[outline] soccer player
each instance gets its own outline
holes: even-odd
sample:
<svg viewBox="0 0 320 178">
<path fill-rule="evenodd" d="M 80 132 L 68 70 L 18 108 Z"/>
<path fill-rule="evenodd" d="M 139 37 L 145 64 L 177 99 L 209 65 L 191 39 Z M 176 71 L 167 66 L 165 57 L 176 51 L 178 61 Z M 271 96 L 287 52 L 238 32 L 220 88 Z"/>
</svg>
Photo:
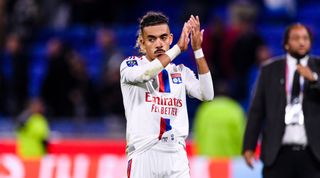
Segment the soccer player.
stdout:
<svg viewBox="0 0 320 178">
<path fill-rule="evenodd" d="M 190 178 L 187 156 L 185 149 L 185 140 L 188 135 L 188 118 L 186 102 L 186 94 L 200 100 L 212 100 L 214 95 L 211 75 L 201 48 L 203 37 L 203 31 L 200 31 L 200 24 L 199 17 L 191 16 L 189 20 L 185 23 L 177 44 L 170 48 L 170 46 L 173 40 L 173 36 L 170 32 L 168 17 L 158 12 L 149 12 L 140 19 L 140 25 L 139 34 L 137 40 L 137 45 L 143 56 L 139 57 L 135 56 L 129 57 L 123 61 L 120 68 L 121 78 L 121 87 L 127 123 L 126 138 L 127 136 L 128 176 L 130 178 L 152 178 L 156 177 L 175 178 Z M 180 53 L 187 50 L 189 42 L 189 35 L 191 39 L 191 45 L 195 55 L 199 78 L 198 80 L 192 70 L 182 64 L 178 65 L 171 63 Z"/>
</svg>

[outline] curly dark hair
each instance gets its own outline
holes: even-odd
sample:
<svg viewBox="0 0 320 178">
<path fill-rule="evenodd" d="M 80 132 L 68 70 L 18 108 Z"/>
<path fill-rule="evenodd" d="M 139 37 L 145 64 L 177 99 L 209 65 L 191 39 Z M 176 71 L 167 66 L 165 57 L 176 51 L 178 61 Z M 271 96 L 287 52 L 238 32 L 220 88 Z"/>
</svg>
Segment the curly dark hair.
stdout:
<svg viewBox="0 0 320 178">
<path fill-rule="evenodd" d="M 139 19 L 139 29 L 137 33 L 137 38 L 135 47 L 138 48 L 140 53 L 144 54 L 145 52 L 142 48 L 141 50 L 140 44 L 142 36 L 143 28 L 150 26 L 152 26 L 162 24 L 167 24 L 169 27 L 169 18 L 162 13 L 160 12 L 148 11 L 143 17 Z"/>
<path fill-rule="evenodd" d="M 149 11 L 140 19 L 139 20 L 139 24 L 140 30 L 143 30 L 144 27 L 157 25 L 162 24 L 168 24 L 169 26 L 169 18 L 162 13 L 160 12 Z"/>
</svg>

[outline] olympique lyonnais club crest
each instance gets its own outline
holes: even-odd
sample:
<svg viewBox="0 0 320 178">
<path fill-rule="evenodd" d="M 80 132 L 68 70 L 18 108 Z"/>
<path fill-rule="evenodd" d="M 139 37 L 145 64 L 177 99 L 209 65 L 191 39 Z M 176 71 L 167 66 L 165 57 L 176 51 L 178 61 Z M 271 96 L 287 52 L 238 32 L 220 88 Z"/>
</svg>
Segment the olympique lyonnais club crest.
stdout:
<svg viewBox="0 0 320 178">
<path fill-rule="evenodd" d="M 175 73 L 171 74 L 172 81 L 174 84 L 178 84 L 182 83 L 182 80 L 181 73 Z"/>
<path fill-rule="evenodd" d="M 129 60 L 127 61 L 126 62 L 128 67 L 132 67 L 136 65 L 137 67 L 138 65 L 138 64 L 136 60 Z"/>
</svg>

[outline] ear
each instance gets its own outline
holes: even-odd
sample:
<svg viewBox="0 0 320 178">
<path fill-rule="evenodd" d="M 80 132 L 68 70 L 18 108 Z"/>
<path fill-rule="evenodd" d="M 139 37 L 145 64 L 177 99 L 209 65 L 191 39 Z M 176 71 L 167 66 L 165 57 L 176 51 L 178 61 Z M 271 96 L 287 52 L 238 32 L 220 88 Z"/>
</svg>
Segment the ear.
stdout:
<svg viewBox="0 0 320 178">
<path fill-rule="evenodd" d="M 139 39 L 140 51 L 144 53 L 145 53 L 145 41 L 144 41 L 142 36 L 140 36 Z"/>
<path fill-rule="evenodd" d="M 140 45 L 144 47 L 145 45 L 144 39 L 143 41 L 141 38 L 140 43 Z"/>
<path fill-rule="evenodd" d="M 284 46 L 286 50 L 289 50 L 290 48 L 287 44 Z"/>
<path fill-rule="evenodd" d="M 144 45 L 144 41 L 142 37 L 140 37 L 139 40 L 140 45 Z"/>
<path fill-rule="evenodd" d="M 171 32 L 169 37 L 170 45 L 172 44 L 173 40 L 173 34 Z"/>
</svg>

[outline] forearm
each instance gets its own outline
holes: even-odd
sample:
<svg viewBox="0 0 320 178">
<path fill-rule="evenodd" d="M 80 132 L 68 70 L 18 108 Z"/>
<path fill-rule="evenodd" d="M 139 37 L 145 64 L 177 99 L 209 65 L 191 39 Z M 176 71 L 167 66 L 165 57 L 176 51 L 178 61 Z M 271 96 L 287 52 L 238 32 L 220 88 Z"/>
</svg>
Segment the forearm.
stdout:
<svg viewBox="0 0 320 178">
<path fill-rule="evenodd" d="M 161 62 L 156 58 L 151 62 L 147 64 L 135 67 L 125 67 L 120 71 L 121 75 L 121 80 L 125 83 L 129 83 L 133 84 L 136 83 L 140 83 L 145 82 L 149 80 L 153 77 L 163 69 L 163 66 Z"/>
<path fill-rule="evenodd" d="M 243 144 L 243 152 L 247 150 L 249 150 L 254 151 L 256 147 L 262 127 L 262 119 L 255 116 L 249 116 L 248 119 L 244 135 Z M 255 114 L 251 114 L 249 115 L 253 115 Z"/>
<path fill-rule="evenodd" d="M 196 59 L 196 62 L 199 75 L 200 74 L 205 74 L 209 72 L 209 68 L 206 61 L 204 54 L 202 50 L 202 48 L 200 48 L 194 51 L 194 55 Z"/>
<path fill-rule="evenodd" d="M 141 75 L 142 80 L 145 81 L 149 80 L 155 76 L 172 61 L 181 53 L 181 51 L 178 45 L 174 45 L 172 48 L 167 51 L 166 52 L 165 54 L 160 56 L 152 61 L 151 63 L 155 61 L 158 62 L 154 65 L 150 65 L 146 66 L 146 69 Z M 158 61 L 160 62 L 162 66 L 159 65 Z"/>
<path fill-rule="evenodd" d="M 151 62 L 144 65 L 131 67 L 125 66 L 121 68 L 121 76 L 124 83 L 139 83 L 146 82 L 153 78 L 164 68 L 177 56 L 181 53 L 181 52 L 180 48 L 176 45 L 169 50 L 164 54 L 152 60 Z"/>
<path fill-rule="evenodd" d="M 210 71 L 203 53 L 202 48 L 199 49 L 195 51 L 194 52 L 196 60 L 197 68 L 199 76 L 200 86 L 200 91 L 202 100 L 206 101 L 211 100 L 213 99 L 214 95 L 213 83 Z"/>
<path fill-rule="evenodd" d="M 200 89 L 201 94 L 202 98 L 202 100 L 206 101 L 211 100 L 213 99 L 214 95 L 214 91 L 212 79 L 211 74 L 209 71 L 204 74 L 200 74 L 199 72 Z"/>
<path fill-rule="evenodd" d="M 247 150 L 255 151 L 256 146 L 260 135 L 262 131 L 264 117 L 266 116 L 264 107 L 265 109 L 264 101 L 259 93 L 257 93 L 254 97 L 248 112 L 248 117 L 245 131 L 244 135 L 243 146 L 243 152 Z"/>
<path fill-rule="evenodd" d="M 155 76 L 164 68 L 172 61 L 181 53 L 181 51 L 178 45 L 174 45 L 172 48 L 167 51 L 166 52 L 165 54 L 160 56 L 152 61 L 151 63 L 154 61 L 159 61 L 162 66 L 158 65 L 160 64 L 158 63 L 155 65 L 150 65 L 146 66 L 146 69 L 141 75 L 142 80 L 145 81 L 149 80 Z"/>
<path fill-rule="evenodd" d="M 209 68 L 206 61 L 205 57 L 203 57 L 196 60 L 196 61 L 198 72 L 198 74 L 205 74 L 209 72 L 210 72 Z"/>
<path fill-rule="evenodd" d="M 161 63 L 163 67 L 165 67 L 177 57 L 181 52 L 181 50 L 179 46 L 178 45 L 174 45 L 172 48 L 167 51 L 166 52 L 165 54 L 158 57 L 158 58 Z"/>
<path fill-rule="evenodd" d="M 261 72 L 258 79 L 257 83 L 252 100 L 249 107 L 247 124 L 246 127 L 244 137 L 243 151 L 248 150 L 255 150 L 259 136 L 262 130 L 263 125 L 263 121 L 266 115 L 266 107 L 265 94 L 264 94 L 266 89 L 265 84 L 265 77 L 269 72 L 264 69 L 266 68 L 262 68 Z"/>
<path fill-rule="evenodd" d="M 198 70 L 200 85 L 200 89 L 203 100 L 212 100 L 214 96 L 214 92 L 212 79 L 210 71 L 203 53 L 202 49 L 201 48 L 195 51 L 194 52 L 196 60 L 196 62 Z"/>
</svg>

